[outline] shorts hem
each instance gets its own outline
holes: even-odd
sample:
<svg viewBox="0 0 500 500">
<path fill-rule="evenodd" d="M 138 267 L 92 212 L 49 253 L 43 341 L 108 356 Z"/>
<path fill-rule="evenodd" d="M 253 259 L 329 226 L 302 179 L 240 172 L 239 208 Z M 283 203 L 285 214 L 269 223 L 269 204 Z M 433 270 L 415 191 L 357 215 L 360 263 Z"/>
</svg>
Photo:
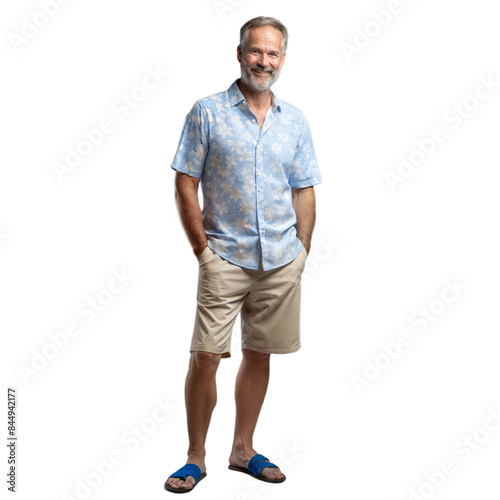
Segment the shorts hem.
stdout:
<svg viewBox="0 0 500 500">
<path fill-rule="evenodd" d="M 254 351 L 259 352 L 271 354 L 287 354 L 297 352 L 301 347 L 300 345 L 296 347 L 290 348 L 260 348 L 244 345 L 243 344 L 241 348 Z"/>
<path fill-rule="evenodd" d="M 209 353 L 221 355 L 222 358 L 227 358 L 231 357 L 231 355 L 230 351 L 217 352 L 217 350 L 203 347 L 204 348 L 199 348 L 191 347 L 190 349 L 190 353 L 197 352 L 207 352 Z"/>
</svg>

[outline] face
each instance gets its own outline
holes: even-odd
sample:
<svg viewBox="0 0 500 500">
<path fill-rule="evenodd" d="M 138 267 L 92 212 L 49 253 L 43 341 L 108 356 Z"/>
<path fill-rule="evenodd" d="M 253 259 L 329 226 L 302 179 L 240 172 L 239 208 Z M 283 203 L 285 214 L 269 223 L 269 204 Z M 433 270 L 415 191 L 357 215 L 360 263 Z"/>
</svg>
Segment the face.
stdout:
<svg viewBox="0 0 500 500">
<path fill-rule="evenodd" d="M 286 53 L 281 53 L 281 45 L 282 37 L 280 32 L 276 28 L 269 26 L 264 26 L 251 29 L 248 35 L 247 42 L 243 51 L 238 45 L 237 55 L 241 68 L 241 78 L 245 85 L 252 88 L 257 91 L 264 91 L 271 87 L 278 79 L 284 62 Z"/>
</svg>

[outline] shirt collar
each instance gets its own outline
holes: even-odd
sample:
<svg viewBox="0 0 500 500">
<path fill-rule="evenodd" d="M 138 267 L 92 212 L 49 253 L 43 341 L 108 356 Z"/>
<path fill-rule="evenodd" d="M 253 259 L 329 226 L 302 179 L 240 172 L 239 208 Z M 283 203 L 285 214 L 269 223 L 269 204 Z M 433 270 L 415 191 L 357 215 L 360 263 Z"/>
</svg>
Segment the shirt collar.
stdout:
<svg viewBox="0 0 500 500">
<path fill-rule="evenodd" d="M 240 79 L 236 79 L 227 90 L 229 100 L 231 107 L 232 107 L 239 103 L 245 99 L 238 86 L 236 82 Z M 272 109 L 274 113 L 278 109 L 281 113 L 281 107 L 279 103 L 279 99 L 276 96 L 272 90 L 270 90 L 271 93 Z"/>
</svg>

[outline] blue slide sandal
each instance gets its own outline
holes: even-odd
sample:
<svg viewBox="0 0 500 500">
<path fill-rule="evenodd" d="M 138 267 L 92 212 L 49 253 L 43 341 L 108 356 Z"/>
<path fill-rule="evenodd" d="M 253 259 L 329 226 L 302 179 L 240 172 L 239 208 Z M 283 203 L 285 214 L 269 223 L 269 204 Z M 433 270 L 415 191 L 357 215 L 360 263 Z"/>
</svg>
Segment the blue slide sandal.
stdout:
<svg viewBox="0 0 500 500">
<path fill-rule="evenodd" d="M 248 468 L 233 466 L 229 465 L 228 468 L 232 470 L 245 473 L 250 475 L 259 480 L 271 483 L 280 483 L 286 480 L 286 476 L 281 479 L 269 479 L 261 475 L 262 470 L 267 467 L 278 468 L 278 466 L 268 461 L 267 457 L 259 454 L 255 454 L 249 462 Z"/>
<path fill-rule="evenodd" d="M 164 486 L 166 490 L 175 493 L 187 493 L 191 491 L 195 488 L 199 481 L 206 477 L 207 473 L 201 473 L 201 469 L 195 464 L 186 464 L 178 470 L 171 475 L 167 480 L 171 478 L 180 478 L 186 480 L 187 476 L 191 476 L 195 479 L 195 483 L 192 487 L 188 489 L 178 488 L 174 488 L 168 485 L 166 481 Z"/>
</svg>

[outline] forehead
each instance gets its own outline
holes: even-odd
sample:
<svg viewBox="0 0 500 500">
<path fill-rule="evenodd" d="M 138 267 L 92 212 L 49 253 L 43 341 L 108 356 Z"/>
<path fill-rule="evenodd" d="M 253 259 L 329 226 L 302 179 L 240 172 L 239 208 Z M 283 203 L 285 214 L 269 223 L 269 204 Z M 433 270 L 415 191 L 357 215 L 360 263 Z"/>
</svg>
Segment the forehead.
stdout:
<svg viewBox="0 0 500 500">
<path fill-rule="evenodd" d="M 265 48 L 269 50 L 275 50 L 279 52 L 281 51 L 281 46 L 282 36 L 279 30 L 271 26 L 258 26 L 260 27 L 253 28 L 249 31 L 247 47 L 256 46 L 264 49 Z"/>
</svg>

